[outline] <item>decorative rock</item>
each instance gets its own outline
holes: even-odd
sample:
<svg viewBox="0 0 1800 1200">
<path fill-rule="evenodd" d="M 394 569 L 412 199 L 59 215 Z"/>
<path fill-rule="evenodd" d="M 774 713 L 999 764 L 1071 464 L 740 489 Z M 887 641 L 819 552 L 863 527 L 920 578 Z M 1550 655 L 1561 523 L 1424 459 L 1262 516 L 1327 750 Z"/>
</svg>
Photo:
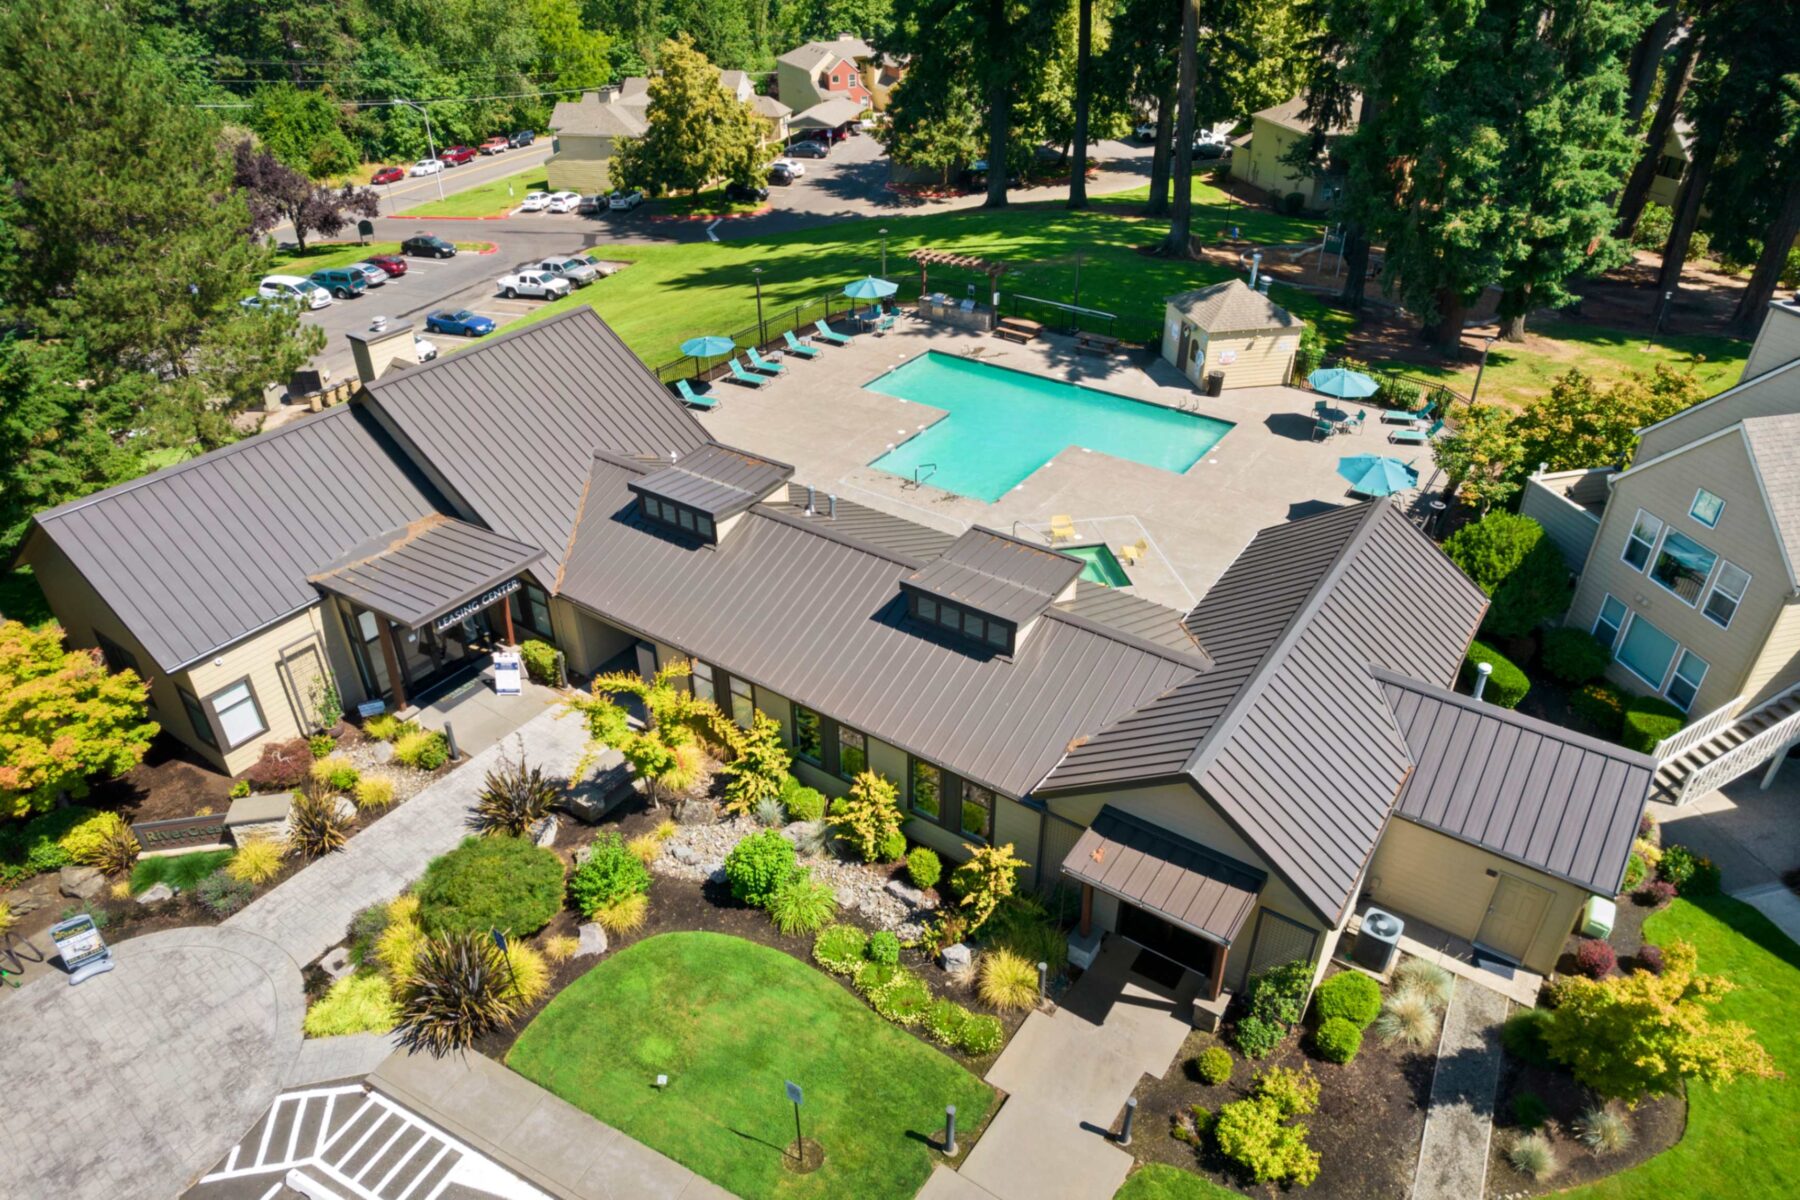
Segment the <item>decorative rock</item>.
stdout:
<svg viewBox="0 0 1800 1200">
<path fill-rule="evenodd" d="M 347 949 L 344 945 L 339 945 L 328 951 L 319 961 L 320 968 L 334 981 L 338 980 L 351 973 L 355 969 Z"/>
<path fill-rule="evenodd" d="M 942 952 L 942 965 L 947 974 L 954 978 L 958 978 L 968 975 L 973 969 L 973 955 L 971 949 L 965 944 L 957 943 L 944 948 Z"/>
<path fill-rule="evenodd" d="M 847 884 L 836 887 L 835 898 L 840 908 L 853 911 L 860 910 L 862 906 L 862 897 L 860 892 L 853 886 Z"/>
<path fill-rule="evenodd" d="M 369 752 L 372 761 L 376 764 L 386 764 L 394 760 L 395 748 L 391 742 L 379 741 L 374 743 Z"/>
<path fill-rule="evenodd" d="M 578 946 L 574 958 L 603 955 L 609 949 L 609 942 L 605 929 L 598 924 L 590 922 L 577 926 Z"/>
<path fill-rule="evenodd" d="M 559 830 L 558 818 L 553 814 L 543 819 L 533 837 L 534 844 L 541 848 L 548 848 L 554 844 Z"/>
<path fill-rule="evenodd" d="M 82 866 L 66 866 L 59 871 L 59 889 L 62 896 L 84 900 L 92 899 L 106 888 L 105 876 L 97 868 Z"/>
<path fill-rule="evenodd" d="M 884 890 L 890 895 L 915 908 L 923 908 L 927 906 L 927 898 L 923 892 L 909 885 L 900 879 L 895 878 L 888 881 Z"/>
<path fill-rule="evenodd" d="M 681 802 L 674 808 L 674 818 L 679 825 L 712 825 L 718 823 L 718 808 L 712 801 L 705 799 L 689 799 Z"/>
<path fill-rule="evenodd" d="M 4 904 L 14 917 L 18 918 L 43 908 L 48 902 L 48 896 L 38 887 L 20 887 L 0 895 L 0 904 Z"/>
<path fill-rule="evenodd" d="M 175 898 L 177 892 L 165 882 L 158 882 L 135 897 L 136 902 L 141 905 L 147 905 L 164 902 Z"/>
<path fill-rule="evenodd" d="M 822 821 L 794 822 L 784 827 L 781 831 L 783 838 L 798 848 L 805 842 L 809 842 L 817 838 L 824 825 Z"/>
<path fill-rule="evenodd" d="M 726 885 L 729 881 L 722 861 L 715 864 L 710 864 L 707 876 L 707 881 L 715 885 Z"/>
<path fill-rule="evenodd" d="M 670 851 L 670 856 L 676 861 L 689 866 L 698 866 L 704 858 L 702 851 L 694 846 L 683 843 L 674 846 Z"/>
<path fill-rule="evenodd" d="M 355 820 L 358 811 L 354 801 L 345 796 L 336 796 L 334 800 L 334 810 L 340 820 L 347 823 Z"/>
</svg>

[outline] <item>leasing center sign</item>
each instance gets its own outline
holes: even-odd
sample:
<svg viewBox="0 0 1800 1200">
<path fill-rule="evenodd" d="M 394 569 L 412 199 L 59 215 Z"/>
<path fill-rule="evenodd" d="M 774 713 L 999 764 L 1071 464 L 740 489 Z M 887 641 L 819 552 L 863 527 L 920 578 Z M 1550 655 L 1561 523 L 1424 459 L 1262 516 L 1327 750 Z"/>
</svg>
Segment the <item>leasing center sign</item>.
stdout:
<svg viewBox="0 0 1800 1200">
<path fill-rule="evenodd" d="M 459 624 L 520 589 L 520 581 L 515 578 L 488 591 L 438 618 L 433 624 L 433 632 L 440 633 Z"/>
</svg>

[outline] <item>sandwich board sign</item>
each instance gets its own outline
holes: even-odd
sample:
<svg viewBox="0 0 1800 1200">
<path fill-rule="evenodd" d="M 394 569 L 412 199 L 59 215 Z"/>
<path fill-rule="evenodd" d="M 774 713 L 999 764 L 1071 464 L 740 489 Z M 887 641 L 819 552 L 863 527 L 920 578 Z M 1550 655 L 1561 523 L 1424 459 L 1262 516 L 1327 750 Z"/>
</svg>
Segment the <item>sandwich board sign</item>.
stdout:
<svg viewBox="0 0 1800 1200">
<path fill-rule="evenodd" d="M 515 652 L 501 652 L 494 655 L 493 664 L 496 695 L 520 695 L 522 691 L 522 656 Z"/>
<path fill-rule="evenodd" d="M 70 976 L 71 986 L 112 970 L 115 964 L 110 950 L 106 945 L 92 917 L 84 913 L 59 922 L 50 928 L 49 933 Z"/>
</svg>

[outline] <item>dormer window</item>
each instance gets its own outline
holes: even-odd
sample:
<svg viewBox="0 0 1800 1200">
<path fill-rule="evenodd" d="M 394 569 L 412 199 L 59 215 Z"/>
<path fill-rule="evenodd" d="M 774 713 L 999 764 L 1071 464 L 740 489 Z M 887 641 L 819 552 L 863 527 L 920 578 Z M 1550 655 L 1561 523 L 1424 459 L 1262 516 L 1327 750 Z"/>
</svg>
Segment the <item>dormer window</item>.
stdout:
<svg viewBox="0 0 1800 1200">
<path fill-rule="evenodd" d="M 899 581 L 912 619 L 936 632 L 948 633 L 984 653 L 1013 655 L 1044 611 L 1052 604 L 1070 597 L 1083 565 L 1075 558 L 977 526 L 960 535 L 940 556 Z"/>
<path fill-rule="evenodd" d="M 1015 625 L 922 593 L 908 589 L 910 616 L 929 627 L 956 635 L 1000 653 L 1012 653 L 1016 631 Z"/>
<path fill-rule="evenodd" d="M 650 495 L 641 495 L 640 500 L 641 510 L 647 518 L 667 528 L 695 537 L 710 544 L 716 544 L 716 529 L 712 518 L 706 514 Z"/>
<path fill-rule="evenodd" d="M 719 545 L 742 516 L 754 504 L 785 495 L 792 468 L 787 465 L 713 443 L 628 483 L 639 499 L 640 510 L 650 522 L 710 545 Z"/>
</svg>

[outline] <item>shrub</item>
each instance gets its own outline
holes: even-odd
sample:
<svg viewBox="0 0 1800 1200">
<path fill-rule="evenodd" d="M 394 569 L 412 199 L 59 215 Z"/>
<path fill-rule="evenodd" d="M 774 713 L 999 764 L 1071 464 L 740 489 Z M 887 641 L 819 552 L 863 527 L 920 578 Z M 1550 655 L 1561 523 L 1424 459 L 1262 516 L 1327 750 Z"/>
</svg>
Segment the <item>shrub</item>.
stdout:
<svg viewBox="0 0 1800 1200">
<path fill-rule="evenodd" d="M 1277 966 L 1251 977 L 1247 989 L 1250 1014 L 1284 1031 L 1300 1021 L 1302 1002 L 1311 984 L 1313 968 L 1310 962 L 1299 960 Z"/>
<path fill-rule="evenodd" d="M 775 830 L 764 830 L 747 836 L 731 850 L 723 864 L 733 897 L 741 902 L 756 907 L 765 907 L 781 885 L 796 872 L 796 854 L 793 845 Z"/>
<path fill-rule="evenodd" d="M 648 868 L 661 854 L 662 842 L 653 834 L 646 834 L 631 838 L 625 844 L 628 851 Z"/>
<path fill-rule="evenodd" d="M 1517 1171 L 1536 1181 L 1540 1181 L 1553 1175 L 1559 1165 L 1551 1144 L 1544 1135 L 1537 1133 L 1528 1133 L 1517 1138 L 1507 1152 L 1508 1163 Z"/>
<path fill-rule="evenodd" d="M 420 951 L 401 998 L 398 1026 L 402 1044 L 413 1050 L 426 1050 L 439 1057 L 452 1051 L 465 1048 L 511 1021 L 519 1010 L 511 991 L 506 960 L 485 932 L 464 931 L 429 938 Z"/>
<path fill-rule="evenodd" d="M 359 810 L 375 811 L 384 809 L 392 804 L 394 797 L 394 784 L 389 778 L 372 776 L 360 779 L 356 784 L 353 791 L 354 802 Z"/>
<path fill-rule="evenodd" d="M 1238 1020 L 1233 1033 L 1234 1042 L 1241 1054 L 1248 1058 L 1259 1059 L 1270 1053 L 1285 1035 L 1281 1027 L 1252 1015 L 1246 1015 Z"/>
<path fill-rule="evenodd" d="M 1550 1016 L 1549 1009 L 1530 1008 L 1517 1011 L 1504 1022 L 1501 1029 L 1501 1040 L 1507 1054 L 1519 1061 L 1530 1065 L 1542 1067 L 1550 1065 L 1551 1061 L 1543 1033 Z"/>
<path fill-rule="evenodd" d="M 522 839 L 503 837 L 469 837 L 456 849 L 431 861 L 415 889 L 420 905 L 420 924 L 428 934 L 477 933 L 485 935 L 496 929 L 515 937 L 527 937 L 548 924 L 561 907 L 564 893 L 564 868 L 557 856 Z"/>
<path fill-rule="evenodd" d="M 1016 856 L 1011 842 L 998 846 L 964 846 L 971 851 L 970 858 L 952 872 L 951 886 L 958 899 L 956 915 L 963 923 L 961 936 L 970 936 L 979 932 L 1017 889 L 1017 872 L 1027 864 Z M 940 923 L 946 915 L 940 909 Z"/>
<path fill-rule="evenodd" d="M 871 935 L 868 941 L 866 953 L 869 960 L 874 963 L 891 966 L 898 963 L 900 948 L 898 937 L 891 931 L 881 930 Z"/>
<path fill-rule="evenodd" d="M 899 848 L 892 858 L 904 853 L 904 837 L 901 833 L 902 815 L 898 806 L 898 794 L 894 783 L 871 771 L 863 771 L 856 776 L 848 795 L 833 803 L 834 832 L 848 843 L 864 862 L 888 861 L 887 852 L 893 849 L 893 837 L 900 836 Z"/>
<path fill-rule="evenodd" d="M 1651 753 L 1660 741 L 1678 732 L 1685 722 L 1685 714 L 1674 705 L 1658 697 L 1634 696 L 1627 701 L 1623 718 L 1621 740 L 1626 747 L 1644 753 Z"/>
<path fill-rule="evenodd" d="M 504 952 L 508 967 L 508 996 L 521 1005 L 528 1005 L 541 998 L 548 989 L 550 973 L 545 957 L 537 950 L 521 942 L 510 942 Z"/>
<path fill-rule="evenodd" d="M 1615 1109 L 1604 1106 L 1593 1106 L 1584 1111 L 1576 1121 L 1577 1134 L 1581 1141 L 1597 1154 L 1615 1153 L 1630 1147 L 1635 1137 L 1627 1117 Z"/>
<path fill-rule="evenodd" d="M 298 738 L 266 745 L 258 759 L 244 772 L 244 780 L 257 792 L 283 791 L 298 788 L 307 778 L 314 761 L 307 740 Z"/>
<path fill-rule="evenodd" d="M 648 896 L 643 894 L 629 894 L 598 906 L 592 914 L 592 919 L 610 933 L 620 935 L 631 932 L 642 926 L 647 918 Z"/>
<path fill-rule="evenodd" d="M 873 1007 L 879 1015 L 904 1027 L 915 1027 L 924 1020 L 932 1004 L 932 997 L 927 987 L 916 975 L 902 971 L 884 988 L 871 998 Z"/>
<path fill-rule="evenodd" d="M 1531 518 L 1498 509 L 1457 530 L 1443 544 L 1442 550 L 1468 577 L 1490 596 L 1519 568 L 1533 548 L 1543 539 L 1543 527 Z"/>
<path fill-rule="evenodd" d="M 1535 1130 L 1543 1126 L 1549 1116 L 1549 1107 L 1536 1093 L 1524 1091 L 1514 1095 L 1511 1101 L 1511 1110 L 1514 1123 L 1519 1127 L 1529 1130 Z"/>
<path fill-rule="evenodd" d="M 1599 736 L 1613 740 L 1618 738 L 1623 724 L 1626 701 L 1624 693 L 1613 684 L 1603 681 L 1595 681 L 1581 687 L 1570 696 L 1570 709 Z"/>
<path fill-rule="evenodd" d="M 1379 406 L 1412 413 L 1418 409 L 1423 396 L 1423 388 L 1392 375 L 1384 374 L 1378 377 L 1378 388 L 1372 399 Z"/>
<path fill-rule="evenodd" d="M 906 856 L 907 871 L 913 885 L 921 889 L 930 889 L 936 886 L 942 876 L 942 866 L 940 858 L 934 851 L 927 847 L 920 846 L 913 849 Z"/>
<path fill-rule="evenodd" d="M 133 833 L 122 825 L 107 836 L 93 853 L 91 865 L 96 867 L 108 876 L 122 876 L 130 872 L 140 856 L 141 846 Z"/>
<path fill-rule="evenodd" d="M 1313 1034 L 1313 1047 L 1321 1059 L 1336 1064 L 1345 1064 L 1353 1060 L 1361 1048 L 1362 1038 L 1362 1028 L 1354 1022 L 1344 1017 L 1331 1017 L 1322 1022 Z"/>
<path fill-rule="evenodd" d="M 1318 1085 L 1309 1075 L 1275 1068 L 1264 1074 L 1251 1098 L 1226 1104 L 1219 1111 L 1213 1125 L 1214 1141 L 1221 1153 L 1257 1182 L 1308 1186 L 1317 1178 L 1321 1158 L 1307 1143 L 1308 1128 L 1302 1123 L 1288 1124 L 1289 1118 L 1310 1112 L 1316 1104 Z"/>
<path fill-rule="evenodd" d="M 201 880 L 195 889 L 195 895 L 203 906 L 215 916 L 227 917 L 243 908 L 253 896 L 254 888 L 249 882 L 237 879 L 225 870 L 219 870 Z"/>
<path fill-rule="evenodd" d="M 541 951 L 548 962 L 559 964 L 568 961 L 574 957 L 579 948 L 579 938 L 568 935 L 554 935 L 544 939 L 541 946 Z"/>
<path fill-rule="evenodd" d="M 1665 847 L 1658 865 L 1660 879 L 1673 885 L 1681 896 L 1700 896 L 1717 894 L 1720 881 L 1719 870 L 1711 860 L 1696 854 L 1689 848 L 1678 843 Z"/>
<path fill-rule="evenodd" d="M 1610 654 L 1588 631 L 1573 627 L 1558 627 L 1545 633 L 1540 662 L 1547 673 L 1565 684 L 1578 686 L 1599 678 L 1603 675 L 1610 660 Z"/>
<path fill-rule="evenodd" d="M 1633 896 L 1639 904 L 1648 907 L 1660 907 L 1672 901 L 1677 896 L 1677 887 L 1665 880 L 1657 879 L 1646 884 Z"/>
<path fill-rule="evenodd" d="M 865 960 L 868 939 L 861 927 L 845 924 L 835 924 L 822 929 L 815 938 L 812 953 L 813 958 L 822 967 L 834 974 L 847 976 L 852 975 Z"/>
<path fill-rule="evenodd" d="M 384 1033 L 392 1029 L 398 1020 L 398 1009 L 389 980 L 376 971 L 358 971 L 334 982 L 322 997 L 309 1006 L 302 1026 L 306 1036 L 317 1038 L 366 1033 Z"/>
<path fill-rule="evenodd" d="M 617 832 L 608 831 L 598 836 L 591 845 L 588 859 L 576 867 L 569 881 L 568 892 L 570 902 L 584 917 L 593 918 L 600 909 L 612 905 L 629 896 L 646 894 L 651 884 L 651 876 L 643 861 L 626 846 Z"/>
<path fill-rule="evenodd" d="M 328 734 L 313 735 L 308 740 L 309 751 L 314 759 L 318 760 L 326 758 L 334 752 L 337 746 L 336 738 Z"/>
<path fill-rule="evenodd" d="M 101 849 L 108 839 L 128 830 L 126 824 L 118 813 L 113 811 L 92 812 L 84 809 L 84 813 L 91 812 L 59 837 L 56 841 L 71 861 L 85 865 L 96 865 Z"/>
<path fill-rule="evenodd" d="M 349 822 L 339 814 L 336 797 L 316 787 L 294 793 L 287 824 L 287 839 L 290 846 L 297 854 L 309 860 L 317 859 L 342 848 L 348 838 Z"/>
<path fill-rule="evenodd" d="M 787 821 L 786 807 L 778 796 L 768 796 L 757 802 L 754 812 L 754 819 L 761 825 L 767 827 L 779 827 Z"/>
<path fill-rule="evenodd" d="M 1380 988 L 1374 979 L 1357 971 L 1345 970 L 1325 980 L 1316 991 L 1313 1002 L 1315 1017 L 1322 1022 L 1337 1018 L 1348 1020 L 1360 1031 L 1372 1023 L 1380 1011 L 1382 998 Z"/>
<path fill-rule="evenodd" d="M 963 1027 L 957 1044 L 963 1052 L 975 1057 L 983 1057 L 998 1052 L 1004 1039 L 1004 1029 L 998 1018 L 987 1014 L 976 1014 L 970 1013 Z"/>
<path fill-rule="evenodd" d="M 776 928 L 784 935 L 812 934 L 823 928 L 836 914 L 837 905 L 833 889 L 824 882 L 813 879 L 810 871 L 801 868 L 779 885 L 768 903 L 768 912 Z"/>
<path fill-rule="evenodd" d="M 443 766 L 449 759 L 449 747 L 446 739 L 440 732 L 419 729 L 400 735 L 394 742 L 395 760 L 404 765 L 423 771 L 434 771 Z"/>
<path fill-rule="evenodd" d="M 1649 869 L 1644 859 L 1634 851 L 1629 855 L 1622 882 L 1621 891 L 1628 892 L 1636 890 L 1644 881 L 1648 874 Z"/>
<path fill-rule="evenodd" d="M 1503 708 L 1516 708 L 1530 690 L 1530 682 L 1525 672 L 1494 648 L 1479 640 L 1472 642 L 1462 667 L 1461 682 L 1472 692 L 1478 677 L 1478 664 L 1487 662 L 1491 667 L 1491 673 L 1482 698 Z"/>
<path fill-rule="evenodd" d="M 351 919 L 348 939 L 350 960 L 359 967 L 372 957 L 376 940 L 388 925 L 388 904 L 376 904 L 359 909 Z"/>
<path fill-rule="evenodd" d="M 487 772 L 475 805 L 475 825 L 484 833 L 521 838 L 547 816 L 552 805 L 562 792 L 561 787 L 546 777 L 541 767 L 528 765 L 522 754 L 516 761 L 502 756 L 496 766 Z"/>
<path fill-rule="evenodd" d="M 228 794 L 233 799 L 243 798 L 250 795 L 250 785 L 247 780 L 239 779 L 232 784 Z"/>
<path fill-rule="evenodd" d="M 412 721 L 403 721 L 391 714 L 380 714 L 366 720 L 362 729 L 366 736 L 379 741 L 390 742 L 420 729 L 419 725 Z"/>
<path fill-rule="evenodd" d="M 354 788 L 360 777 L 358 770 L 345 757 L 333 755 L 314 761 L 310 769 L 311 778 L 332 792 L 339 793 L 348 792 Z"/>
<path fill-rule="evenodd" d="M 1441 1008 L 1448 1005 L 1455 987 L 1455 978 L 1440 965 L 1422 958 L 1408 957 L 1395 970 L 1392 977 L 1394 990 L 1401 994 L 1411 993 L 1421 995 L 1432 1008 Z"/>
<path fill-rule="evenodd" d="M 1437 1033 L 1436 1008 L 1423 992 L 1400 992 L 1387 1000 L 1373 1025 L 1374 1032 L 1385 1041 L 1402 1043 L 1415 1049 L 1423 1050 L 1431 1045 Z"/>
<path fill-rule="evenodd" d="M 243 843 L 223 869 L 233 878 L 254 886 L 266 882 L 279 873 L 287 848 L 283 842 L 270 838 L 253 838 Z"/>
<path fill-rule="evenodd" d="M 1002 1010 L 1031 1008 L 1038 1000 L 1037 974 L 1035 965 L 1006 949 L 995 949 L 982 954 L 978 974 L 978 994 L 985 1003 Z"/>
<path fill-rule="evenodd" d="M 416 897 L 410 906 L 402 909 L 403 915 L 393 920 L 393 909 L 390 905 L 390 919 L 374 943 L 373 956 L 393 980 L 404 980 L 410 976 L 417 958 L 427 939 L 416 919 Z"/>
<path fill-rule="evenodd" d="M 963 1031 L 972 1015 L 966 1008 L 948 999 L 938 999 L 931 1004 L 925 1015 L 923 1024 L 927 1034 L 932 1040 L 942 1046 L 951 1047 L 959 1044 Z"/>
<path fill-rule="evenodd" d="M 878 857 L 876 861 L 885 862 L 897 862 L 906 855 L 906 840 L 903 833 L 896 829 L 884 835 L 877 848 Z"/>
<path fill-rule="evenodd" d="M 983 937 L 989 946 L 1009 949 L 1029 962 L 1044 962 L 1051 973 L 1060 973 L 1067 964 L 1068 941 L 1066 932 L 1037 896 L 1015 895 L 1004 900 L 987 923 Z"/>
<path fill-rule="evenodd" d="M 858 992 L 865 997 L 870 997 L 886 986 L 898 975 L 900 968 L 896 965 L 883 963 L 870 960 L 859 964 L 854 974 L 853 985 Z"/>
<path fill-rule="evenodd" d="M 1228 1081 L 1232 1075 L 1233 1060 L 1228 1050 L 1222 1046 L 1212 1045 L 1194 1059 L 1195 1072 L 1202 1082 L 1211 1086 L 1217 1086 Z"/>
<path fill-rule="evenodd" d="M 556 667 L 557 651 L 555 647 L 541 640 L 528 639 L 520 644 L 520 656 L 524 667 L 531 680 L 540 684 L 555 685 L 558 679 Z"/>
<path fill-rule="evenodd" d="M 782 797 L 788 817 L 791 821 L 813 822 L 821 820 L 825 816 L 826 803 L 824 795 L 815 789 L 796 785 L 795 789 Z"/>
<path fill-rule="evenodd" d="M 76 826 L 94 816 L 95 810 L 83 806 L 71 805 L 51 810 L 24 823 L 0 823 L 0 886 L 9 886 L 32 875 L 66 866 L 72 860 L 59 840 Z"/>
<path fill-rule="evenodd" d="M 1603 939 L 1584 939 L 1578 944 L 1575 956 L 1576 970 L 1592 979 L 1600 979 L 1612 973 L 1617 966 L 1617 956 L 1612 946 Z"/>
<path fill-rule="evenodd" d="M 1636 963 L 1638 967 L 1656 975 L 1662 975 L 1665 964 L 1664 954 L 1661 947 L 1654 944 L 1643 944 L 1634 957 Z"/>
<path fill-rule="evenodd" d="M 1653 202 L 1647 202 L 1631 234 L 1630 243 L 1635 249 L 1660 250 L 1667 241 L 1673 225 L 1673 212 L 1669 206 Z"/>
<path fill-rule="evenodd" d="M 1632 843 L 1632 852 L 1639 857 L 1648 868 L 1654 869 L 1660 865 L 1662 854 L 1662 849 L 1659 843 L 1651 840 L 1648 834 L 1642 832 Z M 1644 813 L 1642 820 L 1653 822 L 1654 818 L 1648 813 Z M 1654 825 L 1649 831 L 1654 834 Z"/>
</svg>

